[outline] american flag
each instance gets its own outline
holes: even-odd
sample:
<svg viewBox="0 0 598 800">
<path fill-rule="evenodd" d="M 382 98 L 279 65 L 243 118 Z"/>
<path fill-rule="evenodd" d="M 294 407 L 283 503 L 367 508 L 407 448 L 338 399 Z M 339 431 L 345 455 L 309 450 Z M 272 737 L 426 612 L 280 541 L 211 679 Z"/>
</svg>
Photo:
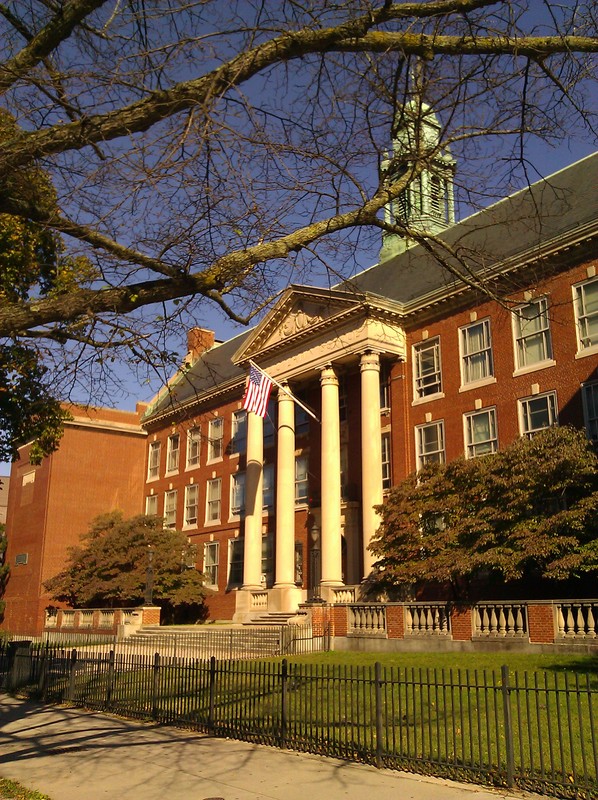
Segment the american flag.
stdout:
<svg viewBox="0 0 598 800">
<path fill-rule="evenodd" d="M 266 413 L 270 393 L 272 386 L 272 382 L 267 375 L 262 372 L 253 365 L 250 365 L 249 377 L 245 394 L 243 401 L 243 408 L 248 411 L 252 411 L 259 416 L 264 417 Z"/>
</svg>

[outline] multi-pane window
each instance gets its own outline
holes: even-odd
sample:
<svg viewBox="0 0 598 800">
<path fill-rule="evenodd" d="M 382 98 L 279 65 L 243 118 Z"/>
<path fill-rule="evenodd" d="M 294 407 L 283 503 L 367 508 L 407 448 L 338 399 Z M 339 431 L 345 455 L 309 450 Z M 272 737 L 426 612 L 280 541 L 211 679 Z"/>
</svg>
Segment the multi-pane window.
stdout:
<svg viewBox="0 0 598 800">
<path fill-rule="evenodd" d="M 206 523 L 219 522 L 221 517 L 221 479 L 218 478 L 207 480 L 206 505 Z"/>
<path fill-rule="evenodd" d="M 148 479 L 155 479 L 159 477 L 160 457 L 160 441 L 150 442 L 148 460 Z"/>
<path fill-rule="evenodd" d="M 341 422 L 346 421 L 347 417 L 347 388 L 346 379 L 344 375 L 340 375 L 338 379 L 339 383 L 339 418 Z"/>
<path fill-rule="evenodd" d="M 584 417 L 587 435 L 594 443 L 598 443 L 598 382 L 594 382 L 582 385 L 582 394 Z"/>
<path fill-rule="evenodd" d="M 536 433 L 541 430 L 552 426 L 558 424 L 556 397 L 555 391 L 544 394 L 526 398 L 519 401 L 520 413 L 520 426 L 521 434 L 530 438 Z"/>
<path fill-rule="evenodd" d="M 380 410 L 388 410 L 390 407 L 390 390 L 389 373 L 388 368 L 383 365 L 381 365 L 379 381 L 380 393 Z"/>
<path fill-rule="evenodd" d="M 466 455 L 468 459 L 490 453 L 495 453 L 498 448 L 497 430 L 496 421 L 496 410 L 493 408 L 476 411 L 465 415 L 465 433 Z"/>
<path fill-rule="evenodd" d="M 244 539 L 231 539 L 229 542 L 229 553 L 228 586 L 237 586 L 242 585 L 243 581 L 244 549 Z"/>
<path fill-rule="evenodd" d="M 418 469 L 426 464 L 434 462 L 439 463 L 444 463 L 445 459 L 444 428 L 444 421 L 438 421 L 416 427 L 416 439 L 417 457 Z"/>
<path fill-rule="evenodd" d="M 157 516 L 158 512 L 158 495 L 150 495 L 146 497 L 145 510 L 145 514 L 149 516 Z"/>
<path fill-rule="evenodd" d="M 309 431 L 309 417 L 306 411 L 295 403 L 295 432 L 296 436 L 301 436 L 306 435 Z"/>
<path fill-rule="evenodd" d="M 460 336 L 462 367 L 462 383 L 466 384 L 490 378 L 493 374 L 493 364 L 491 344 L 490 321 L 486 319 L 467 326 L 461 329 Z"/>
<path fill-rule="evenodd" d="M 203 573 L 205 577 L 205 582 L 207 585 L 217 587 L 218 585 L 219 542 L 209 542 L 204 544 L 204 560 Z"/>
<path fill-rule="evenodd" d="M 413 350 L 414 366 L 414 393 L 416 398 L 423 398 L 440 393 L 442 389 L 441 367 L 440 354 L 440 340 L 438 338 L 426 341 L 414 346 Z"/>
<path fill-rule="evenodd" d="M 273 538 L 270 534 L 262 538 L 261 576 L 263 584 L 270 585 L 273 577 Z"/>
<path fill-rule="evenodd" d="M 267 404 L 267 409 L 263 424 L 263 439 L 264 447 L 271 447 L 274 443 L 275 437 L 276 415 L 276 404 L 271 398 Z"/>
<path fill-rule="evenodd" d="M 246 452 L 247 434 L 247 413 L 244 409 L 233 413 L 232 418 L 232 424 L 231 453 L 238 454 L 242 454 Z"/>
<path fill-rule="evenodd" d="M 513 313 L 513 319 L 515 342 L 515 352 L 516 368 L 520 369 L 546 361 L 552 358 L 552 351 L 550 335 L 548 312 L 548 304 L 546 298 L 539 298 L 515 309 Z"/>
<path fill-rule="evenodd" d="M 392 480 L 391 471 L 391 448 L 390 433 L 383 433 L 381 440 L 382 468 L 382 486 L 384 490 L 390 489 Z"/>
<path fill-rule="evenodd" d="M 271 509 L 274 505 L 274 464 L 268 464 L 263 467 L 263 509 Z"/>
<path fill-rule="evenodd" d="M 165 493 L 164 512 L 164 526 L 170 528 L 174 528 L 176 525 L 177 497 L 177 490 L 172 490 Z"/>
<path fill-rule="evenodd" d="M 308 455 L 298 455 L 295 460 L 295 504 L 304 504 L 308 502 Z"/>
<path fill-rule="evenodd" d="M 179 468 L 180 438 L 180 434 L 173 434 L 168 437 L 167 446 L 167 460 L 166 469 L 167 473 L 176 472 Z"/>
<path fill-rule="evenodd" d="M 185 487 L 185 526 L 197 526 L 198 518 L 199 484 L 192 484 Z"/>
<path fill-rule="evenodd" d="M 574 287 L 575 309 L 577 322 L 579 345 L 579 349 L 582 350 L 598 344 L 598 278 Z"/>
<path fill-rule="evenodd" d="M 222 416 L 213 419 L 209 421 L 208 440 L 208 461 L 214 461 L 222 458 L 223 454 L 223 437 L 224 429 Z"/>
<path fill-rule="evenodd" d="M 242 472 L 231 475 L 231 487 L 230 510 L 231 516 L 239 516 L 245 509 L 245 473 Z"/>
<path fill-rule="evenodd" d="M 187 434 L 187 468 L 198 466 L 200 462 L 200 430 L 197 426 L 189 430 Z"/>
</svg>

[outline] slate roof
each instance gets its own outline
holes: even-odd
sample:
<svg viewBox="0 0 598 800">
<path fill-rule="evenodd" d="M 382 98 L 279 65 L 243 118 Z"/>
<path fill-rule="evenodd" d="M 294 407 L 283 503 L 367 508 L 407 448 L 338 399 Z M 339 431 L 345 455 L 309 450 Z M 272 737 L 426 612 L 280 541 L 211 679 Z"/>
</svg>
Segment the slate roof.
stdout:
<svg viewBox="0 0 598 800">
<path fill-rule="evenodd" d="M 598 217 L 598 152 L 465 219 L 443 232 L 441 238 L 471 260 L 472 266 L 477 270 L 485 270 L 519 254 L 532 254 L 534 250 L 568 234 L 573 234 Z M 450 286 L 456 282 L 454 276 L 419 245 L 368 269 L 337 287 L 343 289 L 354 288 L 358 290 L 381 295 L 405 305 L 413 304 L 430 293 Z"/>
</svg>

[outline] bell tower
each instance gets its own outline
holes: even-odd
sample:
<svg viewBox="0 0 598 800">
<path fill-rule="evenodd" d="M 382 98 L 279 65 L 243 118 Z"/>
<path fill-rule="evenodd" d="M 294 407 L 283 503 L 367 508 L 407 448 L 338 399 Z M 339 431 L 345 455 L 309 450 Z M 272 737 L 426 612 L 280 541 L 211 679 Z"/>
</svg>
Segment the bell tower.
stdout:
<svg viewBox="0 0 598 800">
<path fill-rule="evenodd" d="M 412 101 L 398 113 L 393 134 L 393 149 L 389 157 L 382 161 L 381 168 L 388 182 L 395 181 L 407 172 L 410 163 L 423 154 L 434 153 L 427 165 L 399 196 L 384 208 L 384 219 L 389 224 L 401 223 L 407 225 L 415 231 L 435 235 L 455 223 L 453 180 L 457 163 L 447 148 L 439 149 L 441 127 L 437 117 L 428 104 Z M 385 261 L 403 252 L 416 243 L 412 238 L 399 234 L 384 231 L 379 262 Z"/>
</svg>

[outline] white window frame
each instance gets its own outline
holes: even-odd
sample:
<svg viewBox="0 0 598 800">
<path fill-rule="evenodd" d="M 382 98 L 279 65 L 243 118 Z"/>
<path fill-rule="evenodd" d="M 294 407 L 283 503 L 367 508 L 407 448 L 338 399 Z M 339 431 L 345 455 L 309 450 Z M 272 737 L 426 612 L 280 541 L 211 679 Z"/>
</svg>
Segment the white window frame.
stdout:
<svg viewBox="0 0 598 800">
<path fill-rule="evenodd" d="M 445 451 L 444 419 L 435 421 L 416 426 L 415 431 L 417 468 L 420 469 L 427 463 L 445 463 L 446 456 Z M 425 433 L 434 429 L 437 431 L 437 441 L 439 446 L 433 450 L 425 450 Z"/>
<path fill-rule="evenodd" d="M 597 277 L 572 286 L 573 294 L 577 336 L 578 350 L 579 354 L 593 353 L 598 351 L 598 334 L 592 336 L 588 335 L 588 331 L 594 321 L 598 321 L 598 310 L 594 311 L 588 312 L 587 305 L 586 291 L 588 286 L 598 287 L 598 277 Z"/>
<path fill-rule="evenodd" d="M 589 382 L 582 385 L 582 399 L 584 419 L 587 438 L 598 445 L 598 381 Z"/>
<path fill-rule="evenodd" d="M 387 366 L 383 362 L 380 366 L 379 380 L 380 398 L 380 409 L 381 413 L 387 413 L 390 409 L 390 372 Z"/>
<path fill-rule="evenodd" d="M 539 368 L 553 363 L 548 302 L 547 297 L 540 297 L 520 305 L 513 310 L 512 316 L 515 368 L 516 372 Z M 526 348 L 526 342 L 540 337 L 543 357 L 532 360 Z M 526 326 L 537 319 L 541 327 L 526 332 Z M 524 309 L 537 309 L 535 313 L 528 317 L 521 316 Z"/>
<path fill-rule="evenodd" d="M 176 528 L 177 501 L 177 490 L 168 490 L 164 496 L 164 528 Z"/>
<path fill-rule="evenodd" d="M 496 408 L 492 407 L 473 411 L 463 415 L 464 427 L 465 454 L 467 459 L 473 458 L 497 452 L 498 448 L 497 419 Z M 490 434 L 488 438 L 476 441 L 475 438 L 475 420 L 486 417 L 488 421 L 488 429 Z"/>
<path fill-rule="evenodd" d="M 440 337 L 435 337 L 413 345 L 413 391 L 415 400 L 425 400 L 440 396 L 442 392 L 442 379 Z M 432 367 L 424 367 L 424 355 L 432 359 Z"/>
<path fill-rule="evenodd" d="M 221 519 L 222 491 L 222 478 L 213 478 L 207 480 L 206 489 L 206 525 L 211 525 L 220 523 Z"/>
<path fill-rule="evenodd" d="M 263 468 L 263 479 L 262 483 L 263 493 L 263 510 L 267 512 L 268 511 L 273 510 L 275 497 L 274 490 L 275 471 L 274 464 L 266 464 Z"/>
<path fill-rule="evenodd" d="M 556 391 L 551 391 L 545 393 L 534 395 L 524 398 L 518 399 L 520 430 L 521 435 L 531 438 L 540 431 L 558 424 L 558 409 Z M 548 425 L 544 425 L 540 427 L 532 427 L 532 411 L 531 406 L 544 400 L 546 401 L 546 409 L 549 421 Z"/>
<path fill-rule="evenodd" d="M 194 484 L 190 484 L 185 487 L 185 516 L 184 523 L 185 527 L 197 527 L 199 520 L 199 484 L 195 483 Z"/>
<path fill-rule="evenodd" d="M 180 459 L 180 433 L 174 433 L 169 436 L 167 442 L 167 450 L 166 475 L 175 473 L 179 471 Z"/>
<path fill-rule="evenodd" d="M 295 489 L 294 493 L 295 499 L 295 505 L 307 505 L 309 497 L 309 458 L 308 454 L 300 454 L 295 456 Z M 300 468 L 301 463 L 305 466 Z M 303 492 L 303 486 L 305 490 Z"/>
<path fill-rule="evenodd" d="M 469 324 L 461 328 L 459 333 L 461 375 L 461 385 L 478 384 L 494 377 L 494 371 L 490 319 L 483 319 Z M 471 337 L 473 329 L 482 328 L 483 345 L 480 347 L 472 343 Z M 479 377 L 474 377 L 473 373 L 480 364 L 483 374 Z"/>
<path fill-rule="evenodd" d="M 188 430 L 187 434 L 186 457 L 186 465 L 187 469 L 191 469 L 200 466 L 201 444 L 201 434 L 199 426 L 194 426 Z"/>
<path fill-rule="evenodd" d="M 208 457 L 207 462 L 211 463 L 222 460 L 223 456 L 224 422 L 223 417 L 215 417 L 209 421 L 208 430 Z"/>
<path fill-rule="evenodd" d="M 158 494 L 146 496 L 145 511 L 145 515 L 150 516 L 158 516 Z"/>
<path fill-rule="evenodd" d="M 230 454 L 240 455 L 246 453 L 247 437 L 247 412 L 244 410 L 239 410 L 232 413 L 231 428 L 231 437 Z"/>
<path fill-rule="evenodd" d="M 205 585 L 217 588 L 218 584 L 219 549 L 219 543 L 214 541 L 204 543 L 203 574 L 205 578 Z"/>
<path fill-rule="evenodd" d="M 244 577 L 244 540 L 241 538 L 234 538 L 228 540 L 227 587 L 242 586 Z M 240 573 L 238 576 L 233 574 L 233 570 Z"/>
<path fill-rule="evenodd" d="M 245 472 L 239 472 L 231 474 L 230 485 L 230 516 L 234 518 L 240 517 L 245 512 L 245 483 L 246 477 Z"/>
<path fill-rule="evenodd" d="M 382 469 L 382 486 L 384 492 L 391 488 L 392 484 L 391 455 L 391 436 L 390 432 L 384 432 L 381 436 L 381 447 Z"/>
<path fill-rule="evenodd" d="M 160 473 L 160 465 L 161 441 L 154 441 L 149 443 L 148 460 L 148 467 L 147 480 L 158 480 Z"/>
</svg>

